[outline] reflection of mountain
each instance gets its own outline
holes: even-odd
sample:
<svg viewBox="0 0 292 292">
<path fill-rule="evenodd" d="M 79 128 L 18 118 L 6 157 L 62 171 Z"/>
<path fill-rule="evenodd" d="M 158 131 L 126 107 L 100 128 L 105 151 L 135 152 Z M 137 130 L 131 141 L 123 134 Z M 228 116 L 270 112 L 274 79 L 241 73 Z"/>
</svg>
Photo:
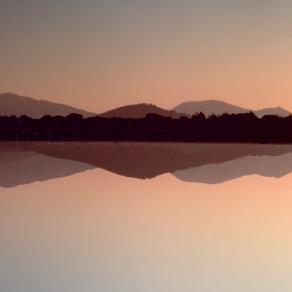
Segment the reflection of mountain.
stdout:
<svg viewBox="0 0 292 292">
<path fill-rule="evenodd" d="M 273 177 L 278 178 L 288 174 L 292 171 L 292 153 L 288 153 L 280 156 L 247 156 L 234 160 L 219 164 L 211 164 L 173 172 L 174 176 L 183 181 L 204 183 L 211 184 L 216 184 L 220 183 L 244 176 L 255 174 L 268 177 Z"/>
<path fill-rule="evenodd" d="M 70 143 L 67 142 L 60 143 L 40 142 L 42 143 L 6 143 L 6 147 L 17 149 L 19 146 L 23 150 L 36 152 L 52 157 L 82 162 L 93 166 L 102 168 L 115 173 L 126 176 L 140 178 L 150 178 L 161 174 L 208 164 L 217 164 L 237 159 L 242 157 L 249 156 L 265 155 L 274 156 L 285 154 L 292 151 L 292 146 L 288 145 L 271 145 L 249 144 L 196 144 L 174 143 L 102 143 L 95 142 L 85 143 L 74 142 Z"/>
<path fill-rule="evenodd" d="M 32 152 L 0 152 L 0 186 L 5 187 L 14 187 L 14 186 L 32 183 L 36 181 L 43 181 L 56 178 L 64 177 L 93 168 L 93 166 L 86 164 L 74 161 L 59 159 Z"/>
<path fill-rule="evenodd" d="M 7 187 L 38 181 L 67 176 L 73 174 L 98 167 L 120 175 L 142 179 L 151 178 L 166 173 L 172 173 L 182 180 L 215 183 L 253 173 L 278 177 L 290 172 L 292 167 L 292 145 L 224 144 L 194 144 L 172 143 L 94 143 L 76 142 L 52 143 L 48 142 L 32 143 L 0 143 L 0 185 Z"/>
<path fill-rule="evenodd" d="M 76 142 L 70 143 L 24 143 L 28 149 L 53 157 L 77 161 L 99 167 L 118 174 L 131 177 L 142 178 L 151 178 L 161 174 L 203 165 L 213 163 L 221 163 L 250 155 L 280 155 L 292 151 L 292 146 L 286 145 L 280 146 L 268 145 L 230 144 L 195 144 L 173 143 L 81 143 Z"/>
</svg>

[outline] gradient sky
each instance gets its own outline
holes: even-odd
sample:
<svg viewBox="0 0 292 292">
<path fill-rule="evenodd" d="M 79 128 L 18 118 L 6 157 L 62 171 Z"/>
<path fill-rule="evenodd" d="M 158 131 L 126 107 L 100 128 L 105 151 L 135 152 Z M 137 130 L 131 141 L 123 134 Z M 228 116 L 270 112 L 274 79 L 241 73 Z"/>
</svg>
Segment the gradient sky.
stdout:
<svg viewBox="0 0 292 292">
<path fill-rule="evenodd" d="M 65 103 L 93 111 L 99 112 L 127 103 L 150 102 L 168 108 L 187 100 L 220 99 L 246 107 L 255 108 L 280 105 L 292 111 L 292 0 L 101 0 L 0 0 L 0 36 L 1 40 L 0 75 L 0 92 L 13 92 L 42 99 Z"/>
</svg>

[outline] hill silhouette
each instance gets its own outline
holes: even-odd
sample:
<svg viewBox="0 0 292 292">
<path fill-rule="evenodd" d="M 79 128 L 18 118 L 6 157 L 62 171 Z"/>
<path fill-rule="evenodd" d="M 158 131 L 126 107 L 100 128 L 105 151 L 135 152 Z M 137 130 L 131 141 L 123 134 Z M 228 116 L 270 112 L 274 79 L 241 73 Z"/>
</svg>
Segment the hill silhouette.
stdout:
<svg viewBox="0 0 292 292">
<path fill-rule="evenodd" d="M 106 112 L 99 115 L 99 116 L 103 117 L 112 118 L 116 117 L 117 118 L 142 118 L 146 117 L 147 114 L 152 114 L 152 113 L 160 115 L 160 116 L 176 118 L 183 116 L 184 115 L 176 112 L 176 111 L 164 109 L 152 104 L 142 103 L 140 104 L 128 105 L 120 107 L 117 108 Z"/>
<path fill-rule="evenodd" d="M 20 116 L 25 115 L 29 116 L 33 118 L 39 118 L 45 115 L 54 115 L 54 116 L 58 115 L 65 116 L 74 113 L 80 114 L 86 117 L 93 116 L 96 114 L 79 109 L 66 105 L 47 101 L 34 99 L 30 97 L 25 97 L 10 93 L 0 94 L 0 115 L 11 115 Z"/>
<path fill-rule="evenodd" d="M 210 114 L 221 115 L 227 113 L 232 114 L 245 113 L 249 112 L 248 110 L 219 100 L 206 100 L 202 101 L 191 101 L 182 103 L 173 108 L 174 111 L 191 115 L 202 112 L 203 113 L 207 116 L 212 115 Z"/>
<path fill-rule="evenodd" d="M 258 110 L 253 110 L 244 108 L 231 104 L 218 100 L 205 100 L 203 101 L 191 101 L 182 103 L 175 107 L 173 110 L 180 113 L 184 113 L 188 115 L 193 115 L 201 112 L 208 116 L 213 114 L 217 115 L 221 115 L 226 113 L 229 114 L 234 114 L 247 113 L 252 112 L 259 117 L 262 117 L 266 115 L 276 115 L 282 117 L 288 116 L 292 113 L 280 107 L 270 108 L 265 108 Z"/>
<path fill-rule="evenodd" d="M 280 117 L 286 117 L 292 114 L 291 113 L 285 109 L 281 107 L 276 107 L 274 108 L 266 108 L 259 110 L 254 111 L 254 112 L 258 117 L 262 117 L 266 115 L 276 115 Z"/>
<path fill-rule="evenodd" d="M 201 112 L 208 116 L 213 114 L 217 115 L 221 115 L 225 113 L 231 114 L 235 114 L 252 112 L 259 117 L 267 115 L 287 116 L 291 114 L 290 112 L 280 107 L 270 108 L 266 108 L 258 110 L 253 110 L 247 109 L 218 100 L 207 100 L 203 101 L 195 101 L 185 102 L 177 106 L 171 110 L 165 109 L 152 104 L 143 103 L 123 106 L 113 109 L 98 115 L 101 117 L 114 118 L 143 118 L 150 114 L 156 114 L 165 117 L 170 117 L 176 119 L 185 116 L 190 116 Z M 63 104 L 40 100 L 11 93 L 0 94 L 0 115 L 4 116 L 9 116 L 14 115 L 18 117 L 25 115 L 34 118 L 40 118 L 46 115 L 57 116 L 66 116 L 73 113 L 79 114 L 85 117 L 97 116 L 95 113 L 90 112 L 67 105 Z"/>
</svg>

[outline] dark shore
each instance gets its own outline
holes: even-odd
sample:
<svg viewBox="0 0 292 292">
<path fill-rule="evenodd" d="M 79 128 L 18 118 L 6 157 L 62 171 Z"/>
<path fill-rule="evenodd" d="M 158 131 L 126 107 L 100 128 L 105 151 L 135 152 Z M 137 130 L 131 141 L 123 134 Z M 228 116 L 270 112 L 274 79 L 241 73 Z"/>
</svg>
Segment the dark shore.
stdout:
<svg viewBox="0 0 292 292">
<path fill-rule="evenodd" d="M 71 114 L 65 117 L 61 116 L 45 116 L 39 119 L 34 119 L 26 116 L 22 116 L 18 118 L 14 116 L 0 116 L 0 141 L 102 141 L 153 142 L 189 142 L 196 143 L 200 142 L 209 143 L 252 143 L 275 144 L 292 144 L 292 116 L 285 117 L 271 116 L 265 116 L 261 118 L 252 113 L 236 114 L 224 114 L 220 116 L 214 116 L 206 117 L 201 113 L 190 117 L 184 117 L 176 118 L 165 117 L 155 114 L 149 114 L 144 118 L 106 118 L 98 116 L 86 118 L 77 114 Z"/>
</svg>

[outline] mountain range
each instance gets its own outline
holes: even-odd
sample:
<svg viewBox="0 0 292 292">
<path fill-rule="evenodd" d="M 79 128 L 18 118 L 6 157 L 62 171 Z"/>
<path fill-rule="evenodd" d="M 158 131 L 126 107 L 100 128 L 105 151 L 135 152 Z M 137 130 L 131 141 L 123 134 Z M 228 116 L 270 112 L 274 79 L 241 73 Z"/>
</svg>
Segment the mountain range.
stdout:
<svg viewBox="0 0 292 292">
<path fill-rule="evenodd" d="M 212 114 L 219 115 L 226 113 L 231 114 L 235 114 L 253 112 L 259 117 L 266 115 L 288 116 L 292 113 L 283 108 L 279 107 L 256 110 L 247 109 L 218 100 L 206 100 L 204 101 L 193 101 L 181 103 L 172 109 L 164 109 L 155 105 L 144 103 L 122 106 L 100 114 L 98 116 L 112 118 L 110 117 L 131 118 L 144 118 L 147 114 L 152 113 L 167 117 L 178 118 L 182 116 L 189 116 L 201 112 L 208 116 Z M 75 113 L 88 117 L 98 115 L 95 113 L 91 112 L 66 105 L 43 100 L 39 100 L 10 93 L 0 94 L 0 115 L 14 115 L 18 116 L 25 115 L 35 118 L 39 118 L 45 115 L 59 115 L 64 116 Z"/>
<path fill-rule="evenodd" d="M 221 115 L 225 113 L 231 114 L 235 114 L 252 112 L 259 117 L 266 115 L 270 115 L 287 116 L 292 113 L 280 107 L 270 108 L 265 108 L 258 110 L 247 109 L 221 101 L 217 100 L 205 100 L 203 101 L 196 101 L 184 102 L 173 108 L 174 111 L 191 115 L 201 112 L 208 116 L 213 114 L 217 115 Z"/>
<path fill-rule="evenodd" d="M 145 117 L 149 113 L 155 113 L 164 116 L 175 118 L 179 118 L 182 116 L 191 116 L 197 113 L 203 112 L 207 117 L 213 114 L 217 115 L 221 115 L 225 113 L 232 114 L 236 114 L 253 112 L 256 115 L 261 118 L 265 115 L 275 115 L 283 117 L 288 116 L 292 113 L 280 107 L 270 108 L 264 108 L 259 110 L 255 110 L 247 109 L 234 105 L 218 100 L 207 100 L 203 101 L 195 101 L 185 102 L 178 105 L 171 110 L 167 110 L 156 106 L 151 104 L 144 103 L 140 104 L 128 105 L 111 110 L 104 113 L 99 116 L 107 117 L 134 118 L 141 118 Z"/>
</svg>

